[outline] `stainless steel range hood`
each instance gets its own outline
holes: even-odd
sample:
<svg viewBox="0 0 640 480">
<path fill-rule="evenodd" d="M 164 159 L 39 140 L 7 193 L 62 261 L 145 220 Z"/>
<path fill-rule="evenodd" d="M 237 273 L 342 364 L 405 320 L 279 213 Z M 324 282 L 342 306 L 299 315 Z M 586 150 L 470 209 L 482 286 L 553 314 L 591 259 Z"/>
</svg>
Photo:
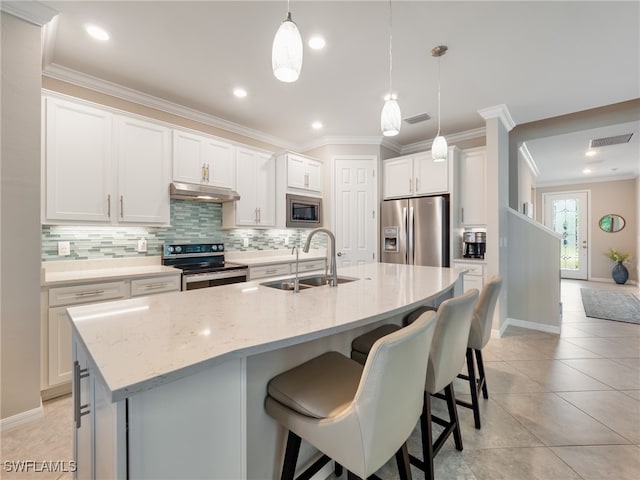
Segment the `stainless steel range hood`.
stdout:
<svg viewBox="0 0 640 480">
<path fill-rule="evenodd" d="M 170 184 L 170 198 L 177 199 L 213 203 L 224 203 L 239 200 L 240 196 L 237 192 L 231 189 L 212 186 L 175 182 Z"/>
</svg>

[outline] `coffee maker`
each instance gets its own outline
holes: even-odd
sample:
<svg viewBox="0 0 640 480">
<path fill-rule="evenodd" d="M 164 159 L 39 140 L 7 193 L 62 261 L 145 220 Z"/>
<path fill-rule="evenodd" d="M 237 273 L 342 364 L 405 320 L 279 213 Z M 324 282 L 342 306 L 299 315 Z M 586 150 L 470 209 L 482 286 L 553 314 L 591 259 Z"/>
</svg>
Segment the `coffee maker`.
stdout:
<svg viewBox="0 0 640 480">
<path fill-rule="evenodd" d="M 463 254 L 463 258 L 484 259 L 486 248 L 486 232 L 465 231 L 463 235 L 464 245 Z"/>
</svg>

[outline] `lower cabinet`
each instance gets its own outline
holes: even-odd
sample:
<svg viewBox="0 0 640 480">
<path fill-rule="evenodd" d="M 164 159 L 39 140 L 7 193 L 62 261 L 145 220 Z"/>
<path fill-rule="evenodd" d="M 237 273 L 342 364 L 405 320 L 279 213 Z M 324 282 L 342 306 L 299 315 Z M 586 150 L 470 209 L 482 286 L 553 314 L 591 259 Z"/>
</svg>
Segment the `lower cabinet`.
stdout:
<svg viewBox="0 0 640 480">
<path fill-rule="evenodd" d="M 73 384 L 74 418 L 74 458 L 77 468 L 76 479 L 171 478 L 189 478 L 228 479 L 243 478 L 246 446 L 244 399 L 245 359 L 232 359 L 190 376 L 134 394 L 123 400 L 112 402 L 109 391 L 93 365 L 82 343 L 74 335 L 73 342 L 75 374 Z"/>
<path fill-rule="evenodd" d="M 455 261 L 453 263 L 453 268 L 467 270 L 463 278 L 463 285 L 464 293 L 471 289 L 475 288 L 481 291 L 484 284 L 484 264 L 475 262 Z"/>
</svg>

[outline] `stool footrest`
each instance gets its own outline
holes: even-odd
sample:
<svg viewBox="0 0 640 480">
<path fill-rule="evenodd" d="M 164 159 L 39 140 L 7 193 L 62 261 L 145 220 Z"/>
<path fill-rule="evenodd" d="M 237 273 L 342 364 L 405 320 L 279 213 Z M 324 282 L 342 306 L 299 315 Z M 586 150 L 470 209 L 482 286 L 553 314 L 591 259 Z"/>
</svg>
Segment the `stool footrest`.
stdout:
<svg viewBox="0 0 640 480">
<path fill-rule="evenodd" d="M 296 480 L 309 480 L 328 463 L 331 461 L 331 458 L 326 455 L 323 455 L 317 460 L 308 468 L 297 477 L 296 476 Z"/>
</svg>

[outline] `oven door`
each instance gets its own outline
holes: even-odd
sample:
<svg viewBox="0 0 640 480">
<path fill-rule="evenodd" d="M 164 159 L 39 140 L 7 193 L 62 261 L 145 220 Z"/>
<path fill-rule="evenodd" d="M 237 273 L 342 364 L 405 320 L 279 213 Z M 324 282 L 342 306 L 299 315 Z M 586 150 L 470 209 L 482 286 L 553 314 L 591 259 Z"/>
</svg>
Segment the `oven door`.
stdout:
<svg viewBox="0 0 640 480">
<path fill-rule="evenodd" d="M 212 287 L 247 281 L 247 268 L 242 268 L 240 269 L 224 270 L 212 272 L 193 274 L 183 274 L 182 287 L 182 291 Z"/>
</svg>

